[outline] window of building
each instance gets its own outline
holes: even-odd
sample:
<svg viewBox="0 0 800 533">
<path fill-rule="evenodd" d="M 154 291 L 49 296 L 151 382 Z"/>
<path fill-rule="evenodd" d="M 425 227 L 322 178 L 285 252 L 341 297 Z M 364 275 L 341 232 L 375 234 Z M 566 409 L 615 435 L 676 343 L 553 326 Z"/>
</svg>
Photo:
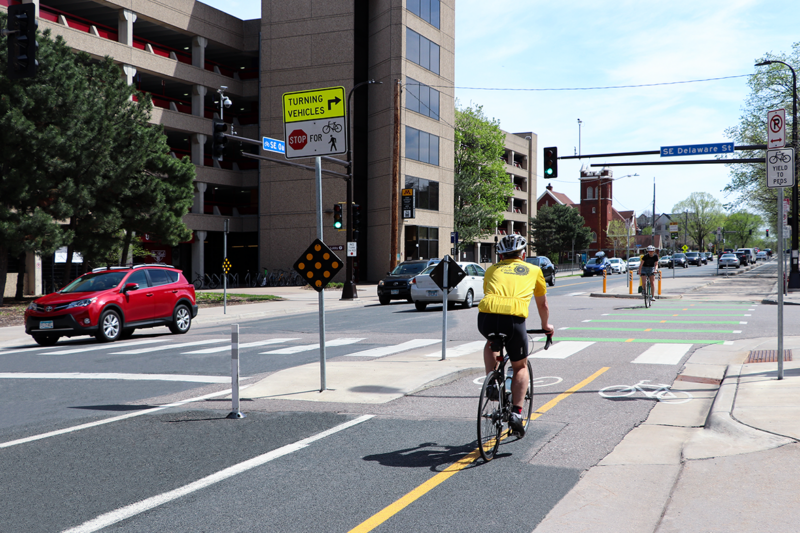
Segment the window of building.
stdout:
<svg viewBox="0 0 800 533">
<path fill-rule="evenodd" d="M 439 211 L 439 183 L 437 182 L 411 176 L 406 176 L 405 187 L 417 190 L 415 207 L 419 209 L 425 209 Z"/>
<path fill-rule="evenodd" d="M 406 226 L 405 233 L 405 256 L 406 260 L 424 259 L 437 258 L 439 253 L 438 228 L 434 227 L 412 226 Z"/>
<path fill-rule="evenodd" d="M 439 164 L 439 137 L 407 126 L 406 129 L 406 158 L 438 166 Z"/>
<path fill-rule="evenodd" d="M 406 55 L 407 59 L 439 75 L 439 63 L 440 47 L 407 27 L 407 46 Z"/>
<path fill-rule="evenodd" d="M 597 236 L 596 232 L 592 232 L 592 241 L 590 242 L 594 243 L 597 242 Z"/>
<path fill-rule="evenodd" d="M 406 108 L 439 121 L 439 110 L 440 92 L 411 78 L 407 78 L 407 83 Z"/>
<path fill-rule="evenodd" d="M 438 29 L 440 26 L 440 0 L 407 0 L 407 9 L 424 20 Z"/>
</svg>

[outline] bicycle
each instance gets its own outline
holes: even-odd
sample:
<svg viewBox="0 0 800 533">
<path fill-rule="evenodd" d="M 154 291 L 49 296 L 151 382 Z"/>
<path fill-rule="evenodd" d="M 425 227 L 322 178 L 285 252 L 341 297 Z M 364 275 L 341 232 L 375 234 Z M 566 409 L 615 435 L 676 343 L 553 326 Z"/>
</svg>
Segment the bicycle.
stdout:
<svg viewBox="0 0 800 533">
<path fill-rule="evenodd" d="M 642 292 L 644 300 L 645 308 L 649 308 L 652 302 L 652 286 L 650 280 L 649 275 L 643 275 L 642 278 Z"/>
<path fill-rule="evenodd" d="M 195 272 L 195 278 L 192 282 L 192 283 L 197 291 L 198 290 L 202 289 L 204 284 L 203 277 L 197 272 Z"/>
<path fill-rule="evenodd" d="M 477 421 L 477 429 L 478 445 L 482 458 L 488 462 L 493 458 L 502 439 L 509 435 L 504 428 L 508 423 L 512 412 L 512 403 L 510 385 L 511 378 L 506 378 L 506 366 L 509 361 L 508 355 L 504 355 L 504 349 L 506 336 L 502 334 L 491 334 L 486 338 L 491 344 L 492 350 L 500 352 L 497 358 L 498 364 L 496 368 L 486 376 L 480 394 Z M 526 427 L 532 414 L 533 396 L 533 375 L 530 361 L 526 361 L 529 378 L 529 383 L 523 404 L 523 423 Z M 536 334 L 547 333 L 547 330 L 535 329 L 525 330 L 529 334 Z M 544 349 L 548 350 L 552 342 L 552 334 L 548 334 Z M 497 392 L 497 398 L 490 397 L 489 390 L 491 385 Z"/>
<path fill-rule="evenodd" d="M 329 121 L 324 127 L 323 125 L 322 132 L 323 134 L 327 134 L 333 131 L 337 133 L 342 131 L 342 126 L 339 124 L 333 121 Z"/>
<path fill-rule="evenodd" d="M 598 392 L 602 397 L 610 399 L 622 398 L 631 396 L 637 392 L 642 392 L 647 398 L 655 398 L 662 402 L 676 404 L 684 403 L 693 399 L 692 395 L 688 392 L 684 391 L 674 391 L 670 390 L 670 386 L 665 384 L 649 384 L 649 380 L 642 380 L 633 386 L 623 385 L 616 385 L 603 388 Z"/>
</svg>

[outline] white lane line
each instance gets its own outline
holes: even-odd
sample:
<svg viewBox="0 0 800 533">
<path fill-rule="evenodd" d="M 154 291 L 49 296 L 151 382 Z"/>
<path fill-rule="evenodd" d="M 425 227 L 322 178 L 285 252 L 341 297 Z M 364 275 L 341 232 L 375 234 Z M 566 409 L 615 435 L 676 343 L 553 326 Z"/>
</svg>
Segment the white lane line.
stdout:
<svg viewBox="0 0 800 533">
<path fill-rule="evenodd" d="M 164 350 L 171 349 L 175 349 L 193 346 L 224 342 L 230 342 L 230 338 L 224 338 L 220 339 L 215 339 L 189 342 L 177 344 L 167 344 L 159 348 Z M 111 355 L 132 355 L 145 353 L 155 350 L 151 347 L 144 348 L 119 352 L 112 352 Z"/>
<path fill-rule="evenodd" d="M 118 373 L 79 373 L 0 373 L 0 379 L 55 379 L 59 380 L 70 379 L 103 380 L 155 381 L 193 382 L 200 383 L 230 383 L 231 379 L 230 376 L 179 375 L 167 374 L 140 374 Z"/>
<path fill-rule="evenodd" d="M 157 495 L 99 516 L 76 527 L 64 531 L 63 533 L 92 533 L 182 497 L 210 486 L 279 458 L 307 447 L 314 442 L 369 420 L 375 415 L 364 415 L 307 438 L 237 464 L 205 477 L 199 480 L 174 490 Z"/>
<path fill-rule="evenodd" d="M 574 292 L 576 293 L 571 293 L 566 296 L 576 296 L 586 294 L 586 292 Z"/>
<path fill-rule="evenodd" d="M 594 344 L 594 342 L 576 341 L 561 341 L 551 345 L 551 347 L 547 350 L 540 350 L 530 355 L 531 358 L 554 359 L 565 359 L 578 352 Z"/>
<path fill-rule="evenodd" d="M 349 357 L 380 357 L 434 344 L 442 342 L 440 339 L 414 339 L 404 343 L 376 348 L 350 354 L 345 354 Z"/>
<path fill-rule="evenodd" d="M 751 317 L 753 315 L 749 314 L 744 314 L 743 316 L 747 317 Z"/>
<path fill-rule="evenodd" d="M 679 363 L 692 346 L 691 344 L 682 344 L 678 345 L 668 344 L 654 344 L 632 361 L 632 363 L 645 364 L 654 364 L 675 365 Z"/>
<path fill-rule="evenodd" d="M 76 426 L 11 441 L 0 443 L 0 449 L 30 442 L 94 427 L 126 419 L 153 413 L 162 410 L 183 405 L 189 403 L 203 400 L 219 396 L 230 394 L 232 390 L 228 389 L 223 391 L 213 393 L 161 406 L 126 414 Z M 249 386 L 248 385 L 240 387 L 240 391 Z"/>
<path fill-rule="evenodd" d="M 593 320 L 591 319 L 586 319 L 588 320 L 584 320 L 581 322 L 586 323 L 590 322 Z"/>
<path fill-rule="evenodd" d="M 63 355 L 110 349 L 117 348 L 125 348 L 135 346 L 152 344 L 165 342 L 163 338 L 155 338 L 157 339 L 152 339 L 116 344 L 112 345 L 107 343 L 99 343 L 95 345 L 87 345 L 68 349 L 49 352 L 42 354 L 47 356 L 56 355 Z"/>
<path fill-rule="evenodd" d="M 44 347 L 38 346 L 40 347 L 31 347 L 22 349 L 6 350 L 0 350 L 0 355 L 19 353 L 28 352 L 39 351 L 43 350 L 52 349 L 52 347 Z"/>
<path fill-rule="evenodd" d="M 300 345 L 294 346 L 271 351 L 265 352 L 260 352 L 259 354 L 275 355 L 280 354 L 293 354 L 307 351 L 318 350 L 321 344 L 317 343 L 318 344 Z M 347 345 L 356 343 L 365 339 L 363 338 L 341 338 L 339 339 L 326 340 L 326 347 Z"/>
<path fill-rule="evenodd" d="M 740 330 L 733 330 L 732 333 L 737 334 L 739 334 L 743 332 Z"/>
<path fill-rule="evenodd" d="M 562 327 L 557 329 L 561 330 L 567 330 L 570 328 L 568 327 Z"/>
<path fill-rule="evenodd" d="M 745 321 L 740 321 L 739 324 L 745 325 L 748 323 Z"/>
<path fill-rule="evenodd" d="M 298 340 L 298 338 L 278 338 L 274 339 L 247 343 L 239 343 L 239 349 L 264 346 L 272 344 L 280 344 L 291 341 Z M 183 354 L 210 354 L 223 352 L 232 349 L 229 345 L 228 346 L 209 348 L 201 350 L 186 352 L 181 353 Z"/>
<path fill-rule="evenodd" d="M 486 343 L 485 339 L 484 341 L 475 341 L 463 344 L 452 348 L 448 347 L 446 351 L 446 358 L 458 357 L 479 351 L 482 351 Z M 424 355 L 427 357 L 441 357 L 441 351 L 437 352 L 431 353 Z"/>
<path fill-rule="evenodd" d="M 724 341 L 722 345 L 729 346 L 734 344 L 734 341 Z"/>
</svg>

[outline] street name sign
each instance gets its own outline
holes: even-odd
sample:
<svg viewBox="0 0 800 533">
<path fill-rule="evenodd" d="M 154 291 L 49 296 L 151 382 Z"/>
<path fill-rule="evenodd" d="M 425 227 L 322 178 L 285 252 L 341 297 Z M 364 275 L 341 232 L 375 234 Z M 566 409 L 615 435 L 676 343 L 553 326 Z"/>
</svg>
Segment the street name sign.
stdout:
<svg viewBox="0 0 800 533">
<path fill-rule="evenodd" d="M 767 133 L 768 137 L 768 141 L 767 148 L 769 149 L 785 147 L 786 143 L 785 109 L 774 110 L 768 111 L 768 129 Z"/>
<path fill-rule="evenodd" d="M 767 150 L 766 166 L 767 168 L 767 186 L 771 188 L 782 188 L 794 186 L 795 179 L 795 171 L 794 148 L 782 148 L 778 149 Z"/>
<path fill-rule="evenodd" d="M 730 142 L 726 143 L 703 144 L 691 145 L 666 146 L 661 147 L 661 157 L 700 155 L 720 155 L 734 153 L 734 143 Z"/>
<path fill-rule="evenodd" d="M 270 138 L 268 137 L 262 137 L 262 148 L 263 150 L 281 154 L 285 154 L 285 145 L 284 141 Z"/>
<path fill-rule="evenodd" d="M 283 94 L 283 113 L 285 140 L 285 157 L 289 159 L 315 157 L 347 153 L 345 94 L 345 90 L 342 86 L 286 93 Z"/>
</svg>

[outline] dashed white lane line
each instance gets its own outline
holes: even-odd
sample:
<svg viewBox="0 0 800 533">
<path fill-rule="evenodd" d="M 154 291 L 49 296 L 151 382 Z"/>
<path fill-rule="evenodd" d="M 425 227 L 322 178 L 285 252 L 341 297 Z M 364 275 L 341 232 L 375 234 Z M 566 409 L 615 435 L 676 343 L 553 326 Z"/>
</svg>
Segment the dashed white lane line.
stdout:
<svg viewBox="0 0 800 533">
<path fill-rule="evenodd" d="M 260 355 L 283 355 L 299 353 L 307 351 L 318 350 L 321 344 L 317 343 L 318 344 L 299 345 L 266 352 L 260 352 Z M 340 338 L 338 339 L 326 340 L 326 347 L 341 346 L 352 344 L 362 341 L 365 338 Z"/>
<path fill-rule="evenodd" d="M 232 393 L 231 388 L 223 391 L 213 393 L 161 406 L 130 413 L 97 421 L 50 432 L 32 436 L 8 442 L 0 443 L 0 449 L 60 435 L 74 432 L 111 423 L 122 420 L 139 416 L 150 414 L 162 410 L 178 406 L 219 396 L 223 396 Z M 243 390 L 248 386 L 242 386 L 239 390 Z"/>
<path fill-rule="evenodd" d="M 182 487 L 152 497 L 105 514 L 101 515 L 74 528 L 68 529 L 63 533 L 92 533 L 192 493 L 200 490 L 276 459 L 300 450 L 317 441 L 366 421 L 375 415 L 364 415 L 302 440 L 285 446 L 227 468 Z"/>
<path fill-rule="evenodd" d="M 643 352 L 635 359 L 631 362 L 641 364 L 657 364 L 674 365 L 678 364 L 683 357 L 693 345 L 689 344 L 677 345 L 673 344 L 655 344 Z"/>
<path fill-rule="evenodd" d="M 229 383 L 231 380 L 230 376 L 179 375 L 167 374 L 137 374 L 115 373 L 76 373 L 0 373 L 0 379 L 45 379 L 62 380 L 66 379 L 85 380 L 116 380 L 139 381 L 164 381 L 185 382 L 208 383 Z"/>
</svg>

